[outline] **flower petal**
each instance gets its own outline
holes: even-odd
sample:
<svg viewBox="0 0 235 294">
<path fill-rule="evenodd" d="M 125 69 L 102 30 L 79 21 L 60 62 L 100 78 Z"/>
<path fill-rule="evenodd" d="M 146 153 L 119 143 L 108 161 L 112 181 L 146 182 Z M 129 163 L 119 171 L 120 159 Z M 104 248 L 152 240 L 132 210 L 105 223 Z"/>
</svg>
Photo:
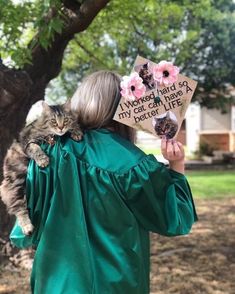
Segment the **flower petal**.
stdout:
<svg viewBox="0 0 235 294">
<path fill-rule="evenodd" d="M 137 72 L 134 72 L 129 75 L 131 76 L 124 76 L 123 79 L 120 84 L 121 90 L 121 95 L 127 99 L 130 100 L 134 100 L 135 98 L 139 98 L 144 95 L 144 94 L 146 90 L 145 86 L 143 85 L 143 81 L 142 79 Z"/>
</svg>

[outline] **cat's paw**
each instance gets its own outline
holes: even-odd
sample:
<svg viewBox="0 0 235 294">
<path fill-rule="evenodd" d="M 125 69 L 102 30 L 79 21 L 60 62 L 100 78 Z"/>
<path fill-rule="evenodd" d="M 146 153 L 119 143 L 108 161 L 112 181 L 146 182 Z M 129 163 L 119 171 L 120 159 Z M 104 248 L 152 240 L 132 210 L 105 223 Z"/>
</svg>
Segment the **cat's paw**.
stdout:
<svg viewBox="0 0 235 294">
<path fill-rule="evenodd" d="M 29 216 L 26 214 L 25 213 L 17 215 L 17 217 L 18 223 L 22 230 L 25 235 L 31 235 L 33 233 L 34 227 L 31 222 Z"/>
<path fill-rule="evenodd" d="M 71 133 L 71 138 L 76 141 L 81 141 L 83 137 L 83 133 L 81 132 L 73 132 L 75 133 Z"/>
<path fill-rule="evenodd" d="M 49 165 L 49 158 L 48 156 L 44 154 L 40 154 L 40 157 L 39 155 L 36 159 L 35 157 L 36 164 L 40 167 L 45 167 Z"/>
<path fill-rule="evenodd" d="M 30 223 L 29 224 L 23 225 L 22 224 L 21 228 L 24 234 L 28 236 L 32 234 L 34 230 L 34 226 Z"/>
<path fill-rule="evenodd" d="M 46 139 L 46 141 L 49 145 L 54 146 L 56 142 L 55 138 L 53 137 L 55 136 L 48 136 Z"/>
</svg>

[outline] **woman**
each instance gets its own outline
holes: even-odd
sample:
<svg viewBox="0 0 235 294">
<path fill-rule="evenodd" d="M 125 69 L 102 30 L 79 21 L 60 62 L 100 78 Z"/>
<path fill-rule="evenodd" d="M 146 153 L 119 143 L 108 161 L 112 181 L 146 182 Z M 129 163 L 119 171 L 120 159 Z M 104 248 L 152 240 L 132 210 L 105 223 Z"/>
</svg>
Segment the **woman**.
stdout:
<svg viewBox="0 0 235 294">
<path fill-rule="evenodd" d="M 71 108 L 77 113 L 79 121 L 86 129 L 84 138 L 80 143 L 64 137 L 53 147 L 47 146 L 46 149 L 50 157 L 50 167 L 44 170 L 39 168 L 32 162 L 29 167 L 27 188 L 28 192 L 28 203 L 32 220 L 36 228 L 32 237 L 25 237 L 19 241 L 13 236 L 12 241 L 20 247 L 33 244 L 37 246 L 31 279 L 32 292 L 37 294 L 149 294 L 149 230 L 166 236 L 174 236 L 188 233 L 197 218 L 189 186 L 184 175 L 184 153 L 182 145 L 178 142 L 162 140 L 162 152 L 165 158 L 169 160 L 169 169 L 155 159 L 153 155 L 146 155 L 133 144 L 133 130 L 111 120 L 114 114 L 120 99 L 120 77 L 111 71 L 100 71 L 90 75 L 84 80 L 71 99 Z"/>
</svg>

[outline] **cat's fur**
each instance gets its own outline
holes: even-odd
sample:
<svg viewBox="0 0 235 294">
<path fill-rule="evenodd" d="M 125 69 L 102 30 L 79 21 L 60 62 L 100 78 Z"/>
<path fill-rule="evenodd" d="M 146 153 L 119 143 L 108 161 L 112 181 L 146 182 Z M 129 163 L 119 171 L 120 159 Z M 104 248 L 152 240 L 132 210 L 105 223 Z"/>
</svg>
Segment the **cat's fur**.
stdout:
<svg viewBox="0 0 235 294">
<path fill-rule="evenodd" d="M 152 73 L 149 72 L 149 64 L 147 63 L 145 64 L 141 67 L 139 71 L 139 76 L 143 79 L 143 83 L 146 87 L 147 89 L 148 90 L 146 91 L 151 90 L 155 88 L 155 84 L 154 82 Z"/>
<path fill-rule="evenodd" d="M 156 133 L 161 139 L 164 135 L 166 138 L 167 139 L 171 139 L 176 135 L 178 128 L 178 126 L 177 121 L 173 120 L 170 116 L 170 114 L 168 111 L 164 117 L 154 117 L 153 120 L 153 125 Z"/>
<path fill-rule="evenodd" d="M 33 226 L 29 218 L 28 213 L 25 194 L 25 188 L 27 168 L 30 159 L 34 159 L 38 166 L 45 167 L 49 164 L 49 158 L 40 147 L 41 143 L 46 142 L 52 145 L 55 143 L 54 139 L 57 136 L 61 136 L 68 132 L 70 133 L 72 138 L 77 141 L 82 139 L 83 134 L 75 116 L 70 110 L 69 104 L 58 106 L 50 106 L 43 102 L 43 110 L 41 116 L 29 125 L 24 127 L 20 133 L 18 139 L 14 141 L 8 150 L 4 160 L 3 173 L 4 178 L 0 187 L 0 195 L 10 214 L 16 215 L 19 224 L 26 235 L 32 234 Z"/>
</svg>

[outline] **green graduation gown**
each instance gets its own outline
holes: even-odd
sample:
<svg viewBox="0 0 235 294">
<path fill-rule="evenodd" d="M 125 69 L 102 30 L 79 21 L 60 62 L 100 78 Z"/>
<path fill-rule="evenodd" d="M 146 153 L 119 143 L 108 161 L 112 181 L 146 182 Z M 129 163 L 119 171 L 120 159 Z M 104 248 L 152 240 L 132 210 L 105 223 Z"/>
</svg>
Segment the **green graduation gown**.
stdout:
<svg viewBox="0 0 235 294">
<path fill-rule="evenodd" d="M 43 145 L 44 149 L 50 158 L 50 165 L 45 168 L 39 168 L 32 160 L 29 165 L 27 179 L 27 197 L 30 216 L 35 227 L 32 237 L 24 236 L 17 222 L 11 233 L 11 241 L 18 247 L 23 248 L 33 245 L 37 246 L 31 278 L 32 293 L 37 294 L 145 294 L 149 293 L 149 231 L 168 236 L 174 236 L 189 233 L 192 225 L 197 218 L 190 188 L 184 175 L 168 169 L 163 164 L 158 162 L 153 155 L 147 155 L 135 146 L 118 135 L 106 129 L 86 131 L 83 141 L 77 143 L 69 138 L 60 138 L 55 146 Z"/>
</svg>

